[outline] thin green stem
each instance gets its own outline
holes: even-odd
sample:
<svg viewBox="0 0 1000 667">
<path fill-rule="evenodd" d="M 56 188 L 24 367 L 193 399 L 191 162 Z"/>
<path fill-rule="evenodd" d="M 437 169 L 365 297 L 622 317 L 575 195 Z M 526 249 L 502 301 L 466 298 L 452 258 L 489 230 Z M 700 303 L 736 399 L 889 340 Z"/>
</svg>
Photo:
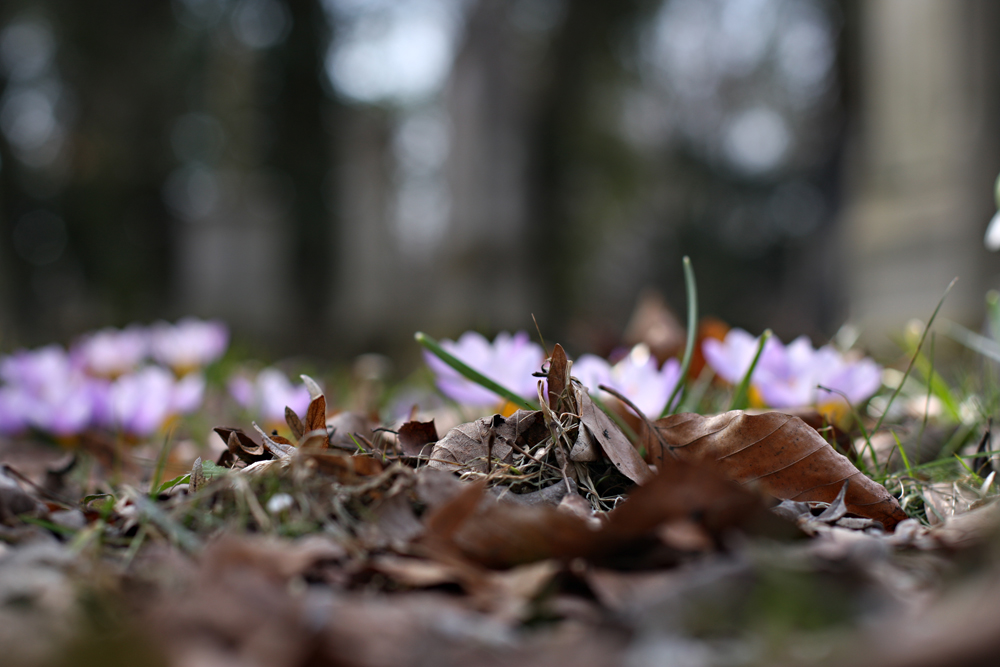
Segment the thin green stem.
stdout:
<svg viewBox="0 0 1000 667">
<path fill-rule="evenodd" d="M 935 372 L 934 367 L 935 335 L 932 333 L 929 351 L 929 376 L 927 379 L 928 388 L 923 417 L 917 438 L 917 449 L 919 450 L 922 443 L 922 439 L 925 432 L 929 417 L 931 399 L 933 394 L 933 388 Z"/>
<path fill-rule="evenodd" d="M 851 402 L 846 393 L 840 390 L 818 384 L 817 388 L 821 390 L 841 396 L 847 405 L 865 441 L 867 450 L 872 458 L 873 465 L 877 467 L 878 463 L 874 447 L 871 442 L 870 435 L 864 426 L 863 421 L 861 416 L 855 407 Z M 864 466 L 867 475 L 867 466 L 863 463 L 862 454 L 866 449 L 862 449 L 862 452 L 858 452 L 855 464 L 859 468 Z"/>
<path fill-rule="evenodd" d="M 913 471 L 908 456 L 897 435 L 894 430 L 891 432 L 895 441 L 896 446 L 899 452 L 908 476 L 913 477 Z"/>
<path fill-rule="evenodd" d="M 470 367 L 443 349 L 437 341 L 422 332 L 415 332 L 414 337 L 417 342 L 463 376 L 505 399 L 515 405 L 528 410 L 538 410 L 539 408 L 536 404 L 521 397 Z"/>
<path fill-rule="evenodd" d="M 767 329 L 761 335 L 755 355 L 749 368 L 737 388 L 729 408 L 730 410 L 741 409 L 746 409 L 749 403 L 748 396 L 752 376 L 762 355 L 766 343 L 772 335 L 771 329 Z"/>
<path fill-rule="evenodd" d="M 172 444 L 173 425 L 168 430 L 164 437 L 164 442 L 158 455 L 152 477 L 149 494 L 150 498 L 155 498 L 159 492 L 165 467 Z"/>
<path fill-rule="evenodd" d="M 951 282 L 946 289 L 934 310 L 924 330 L 918 343 L 917 348 L 908 365 L 901 380 L 896 388 L 890 398 L 872 431 L 873 434 L 878 432 L 885 417 L 889 412 L 891 406 L 901 391 L 909 375 L 912 370 L 926 338 L 940 309 L 949 293 L 958 279 L 956 276 Z"/>
<path fill-rule="evenodd" d="M 692 265 L 689 256 L 683 256 L 683 263 L 688 310 L 687 339 L 678 380 L 661 414 L 661 418 L 672 414 L 675 400 L 682 388 L 686 386 L 688 373 L 697 338 L 698 318 L 697 289 Z"/>
</svg>

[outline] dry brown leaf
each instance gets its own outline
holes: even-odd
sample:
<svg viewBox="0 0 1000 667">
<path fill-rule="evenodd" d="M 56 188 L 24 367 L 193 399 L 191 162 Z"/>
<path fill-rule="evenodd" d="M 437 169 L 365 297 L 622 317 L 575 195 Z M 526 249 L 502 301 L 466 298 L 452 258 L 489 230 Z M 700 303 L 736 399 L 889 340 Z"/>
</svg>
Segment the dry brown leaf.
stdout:
<svg viewBox="0 0 1000 667">
<path fill-rule="evenodd" d="M 588 568 L 582 575 L 591 590 L 604 606 L 616 612 L 623 612 L 643 607 L 661 599 L 680 582 L 691 574 L 683 569 L 644 571 L 621 571 L 599 568 Z"/>
<path fill-rule="evenodd" d="M 404 550 L 407 544 L 423 532 L 423 524 L 416 518 L 406 493 L 397 493 L 382 501 L 371 513 L 370 520 L 363 523 L 359 529 L 361 540 L 369 549 L 382 549 L 389 546 L 398 551 Z"/>
<path fill-rule="evenodd" d="M 306 430 L 304 425 L 298 415 L 290 407 L 286 406 L 285 409 L 285 418 L 286 422 L 296 439 L 297 440 L 301 440 Z"/>
<path fill-rule="evenodd" d="M 304 424 L 306 432 L 325 427 L 326 421 L 326 403 L 325 396 L 321 394 L 311 400 L 307 410 L 306 418 Z"/>
<path fill-rule="evenodd" d="M 983 543 L 996 535 L 1000 526 L 1000 505 L 994 497 L 963 513 L 950 515 L 943 522 L 939 522 L 931 527 L 928 532 L 935 539 L 946 546 L 954 548 L 961 548 Z"/>
<path fill-rule="evenodd" d="M 342 482 L 349 483 L 359 477 L 370 477 L 382 473 L 386 466 L 378 459 L 365 454 L 347 455 L 326 450 L 308 448 L 298 449 L 299 455 L 315 461 L 318 469 L 324 473 L 335 477 Z"/>
<path fill-rule="evenodd" d="M 401 426 L 398 431 L 398 442 L 403 455 L 414 457 L 428 454 L 432 450 L 428 447 L 439 440 L 434 420 L 428 422 L 408 421 Z"/>
<path fill-rule="evenodd" d="M 547 375 L 548 395 L 548 404 L 553 410 L 558 412 L 559 403 L 570 383 L 569 374 L 569 364 L 567 356 L 561 345 L 556 343 L 549 359 L 549 367 Z"/>
<path fill-rule="evenodd" d="M 493 568 L 504 568 L 552 558 L 569 557 L 588 553 L 597 533 L 579 518 L 546 505 L 493 504 L 458 526 L 452 539 L 454 546 L 470 561 Z M 463 499 L 477 509 L 479 496 Z"/>
<path fill-rule="evenodd" d="M 252 422 L 252 426 L 258 433 L 262 437 L 263 445 L 271 454 L 276 459 L 289 456 L 295 452 L 295 448 L 289 440 L 277 435 L 269 435 L 254 422 Z"/>
<path fill-rule="evenodd" d="M 586 518 L 551 506 L 490 503 L 483 502 L 483 483 L 467 485 L 466 489 L 430 512 L 425 520 L 426 532 L 422 539 L 431 556 L 438 550 L 448 553 L 458 552 L 470 561 L 493 568 L 508 567 L 550 558 L 586 557 L 600 559 L 623 557 L 638 563 L 646 549 L 657 540 L 656 530 L 661 526 L 677 521 L 693 521 L 715 541 L 730 530 L 736 528 L 773 537 L 785 537 L 800 534 L 794 527 L 766 510 L 757 495 L 722 477 L 718 472 L 683 462 L 676 462 L 636 489 L 619 507 L 608 514 L 606 522 L 596 530 Z"/>
<path fill-rule="evenodd" d="M 451 540 L 457 530 L 476 512 L 486 484 L 485 480 L 479 480 L 465 485 L 462 490 L 429 512 L 425 520 L 426 532 L 426 539 L 430 541 L 446 542 Z"/>
<path fill-rule="evenodd" d="M 748 415 L 741 411 L 731 411 L 715 416 L 704 416 L 688 413 L 671 416 L 657 421 L 656 425 L 674 454 L 681 459 L 710 466 L 740 484 L 754 484 L 776 498 L 800 501 L 834 501 L 845 482 L 851 480 L 845 501 L 849 512 L 881 522 L 890 531 L 906 517 L 895 498 L 883 487 L 862 474 L 847 458 L 837 452 L 814 430 L 797 417 L 774 412 L 761 415 Z M 669 466 L 670 462 L 664 458 L 658 465 Z"/>
<path fill-rule="evenodd" d="M 603 451 L 621 473 L 638 484 L 646 483 L 655 475 L 634 447 L 611 418 L 598 408 L 585 390 L 580 390 L 578 394 L 580 409 L 581 429 L 586 428 L 591 439 L 598 443 Z"/>
<path fill-rule="evenodd" d="M 271 458 L 270 454 L 262 445 L 257 443 L 241 429 L 235 428 L 218 427 L 213 430 L 225 441 L 231 458 L 238 459 L 250 464 Z"/>
<path fill-rule="evenodd" d="M 465 469 L 486 473 L 490 466 L 487 460 L 509 463 L 512 457 L 514 444 L 526 450 L 547 434 L 540 411 L 519 410 L 505 419 L 499 414 L 460 425 L 452 429 L 436 444 L 431 452 L 429 467 L 450 471 Z"/>
<path fill-rule="evenodd" d="M 448 583 L 461 583 L 463 579 L 463 572 L 450 564 L 427 559 L 385 554 L 374 557 L 368 564 L 371 569 L 407 587 L 414 588 L 426 588 Z"/>
<path fill-rule="evenodd" d="M 468 487 L 454 475 L 446 471 L 425 467 L 418 468 L 416 475 L 416 491 L 417 499 L 429 509 L 432 510 L 445 504 Z"/>
</svg>

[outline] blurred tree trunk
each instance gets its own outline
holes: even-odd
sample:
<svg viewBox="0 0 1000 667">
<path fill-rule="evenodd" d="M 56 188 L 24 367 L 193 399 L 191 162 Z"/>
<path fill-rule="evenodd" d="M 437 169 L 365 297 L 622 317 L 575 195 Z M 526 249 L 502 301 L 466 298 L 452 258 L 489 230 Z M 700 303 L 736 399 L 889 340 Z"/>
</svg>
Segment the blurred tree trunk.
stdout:
<svg viewBox="0 0 1000 667">
<path fill-rule="evenodd" d="M 601 212 L 583 210 L 589 193 L 598 182 L 607 185 L 606 192 L 621 191 L 622 181 L 629 178 L 609 132 L 606 114 L 616 84 L 623 80 L 622 46 L 634 38 L 636 22 L 660 4 L 646 0 L 622 0 L 618 2 L 566 2 L 564 16 L 552 39 L 544 66 L 544 77 L 529 137 L 529 219 L 535 241 L 531 248 L 532 264 L 545 297 L 545 319 L 555 327 L 555 333 L 562 336 L 569 317 L 579 307 L 581 269 L 593 251 L 600 227 L 608 222 Z"/>
<path fill-rule="evenodd" d="M 272 64 L 280 70 L 281 89 L 274 97 L 273 121 L 274 125 L 273 149 L 268 162 L 277 170 L 290 176 L 295 188 L 291 212 L 293 255 L 290 265 L 294 269 L 293 286 L 297 325 L 304 338 L 300 342 L 312 351 L 321 351 L 322 337 L 317 335 L 325 323 L 325 313 L 330 285 L 329 276 L 335 274 L 331 252 L 335 228 L 327 185 L 331 167 L 331 142 L 328 129 L 335 112 L 335 103 L 326 95 L 322 82 L 325 76 L 323 65 L 330 29 L 328 18 L 318 0 L 286 0 L 291 13 L 291 35 L 274 51 Z"/>
<path fill-rule="evenodd" d="M 22 17 L 47 21 L 56 42 L 57 82 L 62 85 L 61 101 L 71 111 L 65 116 L 67 136 L 62 155 L 52 167 L 34 168 L 24 165 L 4 146 L 0 171 L 4 270 L 18 327 L 23 331 L 45 331 L 45 337 L 68 335 L 108 321 L 147 317 L 159 311 L 167 291 L 172 256 L 168 220 L 160 190 L 169 168 L 168 139 L 162 130 L 180 107 L 185 80 L 185 59 L 177 48 L 175 23 L 169 3 L 137 3 L 121 0 L 94 4 L 60 3 L 57 11 L 39 12 L 37 3 L 7 4 L 3 20 Z M 69 242 L 61 256 L 49 265 L 33 267 L 9 250 L 12 228 L 24 214 L 42 210 L 64 219 Z"/>
</svg>

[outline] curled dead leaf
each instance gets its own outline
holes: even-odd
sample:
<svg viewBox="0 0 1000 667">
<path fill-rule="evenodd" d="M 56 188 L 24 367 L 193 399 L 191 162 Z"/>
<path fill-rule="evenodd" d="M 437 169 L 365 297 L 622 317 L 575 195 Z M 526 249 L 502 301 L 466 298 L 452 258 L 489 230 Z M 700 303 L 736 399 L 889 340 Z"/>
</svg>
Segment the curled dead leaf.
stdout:
<svg viewBox="0 0 1000 667">
<path fill-rule="evenodd" d="M 265 450 L 264 446 L 256 442 L 239 428 L 216 427 L 214 430 L 227 444 L 229 459 L 233 461 L 240 460 L 247 464 L 251 464 L 271 458 L 270 454 Z M 225 452 L 220 460 L 220 465 L 224 464 L 223 460 L 225 457 Z"/>
<path fill-rule="evenodd" d="M 591 440 L 597 443 L 620 472 L 638 484 L 646 483 L 654 476 L 653 472 L 615 422 L 596 405 L 585 390 L 579 390 L 578 395 L 580 410 L 581 430 L 586 429 Z M 576 456 L 581 456 L 587 449 L 586 444 Z M 570 457 L 578 450 L 575 444 Z M 577 460 L 590 460 L 585 457 Z"/>
<path fill-rule="evenodd" d="M 433 449 L 429 445 L 436 443 L 439 439 L 433 418 L 430 422 L 406 421 L 398 430 L 398 444 L 404 455 L 412 457 L 426 455 Z"/>
<path fill-rule="evenodd" d="M 498 414 L 458 426 L 450 430 L 431 450 L 429 467 L 451 471 L 468 469 L 486 473 L 490 466 L 489 461 L 510 462 L 515 446 L 526 449 L 548 435 L 540 411 L 519 410 L 507 418 Z"/>
<path fill-rule="evenodd" d="M 776 538 L 802 535 L 793 526 L 767 511 L 758 495 L 726 479 L 712 469 L 677 461 L 648 480 L 648 484 L 636 488 L 620 506 L 606 515 L 606 521 L 597 527 L 583 512 L 562 510 L 550 505 L 510 504 L 484 501 L 484 483 L 466 484 L 464 489 L 430 511 L 425 519 L 426 532 L 420 541 L 431 555 L 438 553 L 457 554 L 475 563 L 493 568 L 503 568 L 550 558 L 567 559 L 581 557 L 603 561 L 624 559 L 631 563 L 639 563 L 652 546 L 661 543 L 659 533 L 670 534 L 659 529 L 675 524 L 691 524 L 713 544 L 720 543 L 723 535 L 734 529 Z"/>
<path fill-rule="evenodd" d="M 845 457 L 837 452 L 812 428 L 797 417 L 775 412 L 758 415 L 747 414 L 742 411 L 730 411 L 713 417 L 687 413 L 675 415 L 656 421 L 656 426 L 672 452 L 680 459 L 709 466 L 741 484 L 753 484 L 774 497 L 785 500 L 833 502 L 846 481 L 851 481 L 844 500 L 848 512 L 879 521 L 889 531 L 907 517 L 896 500 L 886 489 L 863 474 Z M 656 464 L 669 467 L 670 461 L 664 457 Z"/>
</svg>

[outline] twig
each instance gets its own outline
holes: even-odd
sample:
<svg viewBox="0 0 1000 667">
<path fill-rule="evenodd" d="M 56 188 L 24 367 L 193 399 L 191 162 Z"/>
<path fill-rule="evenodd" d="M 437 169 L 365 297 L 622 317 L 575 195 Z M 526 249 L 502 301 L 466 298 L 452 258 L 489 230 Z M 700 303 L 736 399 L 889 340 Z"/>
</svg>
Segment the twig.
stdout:
<svg viewBox="0 0 1000 667">
<path fill-rule="evenodd" d="M 612 388 L 602 384 L 598 388 L 609 393 L 619 400 L 626 404 L 644 423 L 649 431 L 653 433 L 661 444 L 661 448 L 667 450 L 676 460 L 677 456 L 673 451 L 672 448 L 665 440 L 659 430 L 631 400 Z"/>
</svg>

